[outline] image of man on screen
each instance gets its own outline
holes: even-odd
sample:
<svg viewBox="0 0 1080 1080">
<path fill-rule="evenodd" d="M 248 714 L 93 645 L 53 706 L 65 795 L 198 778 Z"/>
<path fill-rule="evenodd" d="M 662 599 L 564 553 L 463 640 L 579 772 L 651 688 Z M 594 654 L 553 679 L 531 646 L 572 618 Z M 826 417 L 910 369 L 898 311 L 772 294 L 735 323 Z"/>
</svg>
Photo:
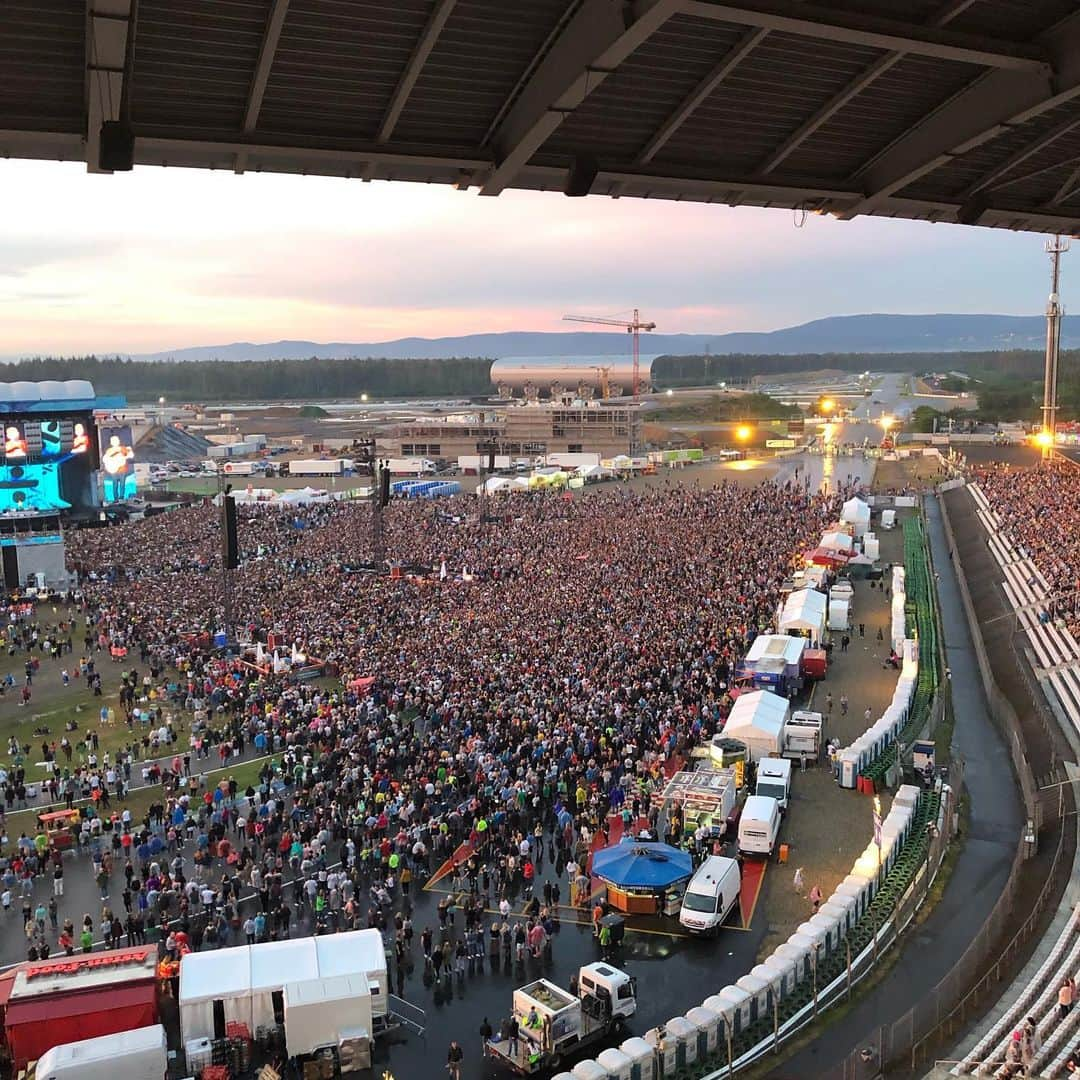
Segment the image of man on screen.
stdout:
<svg viewBox="0 0 1080 1080">
<path fill-rule="evenodd" d="M 134 486 L 134 478 L 131 463 L 134 457 L 134 449 L 122 440 L 121 434 L 114 432 L 108 435 L 108 441 L 101 454 L 101 463 L 104 474 L 104 496 L 107 503 L 119 502 L 129 497 L 129 488 Z"/>
</svg>

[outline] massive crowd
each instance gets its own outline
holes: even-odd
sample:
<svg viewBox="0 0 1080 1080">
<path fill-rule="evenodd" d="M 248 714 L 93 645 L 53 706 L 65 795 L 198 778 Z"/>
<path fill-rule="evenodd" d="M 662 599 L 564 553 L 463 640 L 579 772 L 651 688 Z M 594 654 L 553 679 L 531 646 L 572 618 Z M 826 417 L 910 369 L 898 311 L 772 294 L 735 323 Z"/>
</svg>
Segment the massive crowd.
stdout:
<svg viewBox="0 0 1080 1080">
<path fill-rule="evenodd" d="M 1080 639 L 1080 607 L 1077 596 L 1080 585 L 1080 535 L 1076 528 L 1076 508 L 1080 503 L 1080 468 L 1069 462 L 1054 460 L 1030 469 L 1016 469 L 1000 463 L 976 468 L 974 474 L 991 505 L 1002 520 L 1012 542 L 1030 557 L 1047 582 L 1053 594 L 1047 611 L 1048 616 L 1063 619 L 1075 638 Z"/>
<path fill-rule="evenodd" d="M 102 915 L 62 929 L 60 948 L 93 947 L 93 939 L 137 941 L 159 925 L 172 950 L 281 936 L 301 917 L 318 929 L 379 925 L 398 951 L 397 985 L 413 935 L 408 892 L 457 851 L 462 856 L 449 881 L 470 899 L 455 929 L 453 904 L 439 903 L 438 924 L 417 935 L 436 977 L 497 955 L 543 954 L 557 921 L 559 905 L 581 887 L 584 850 L 616 806 L 630 820 L 656 812 L 650 797 L 667 761 L 713 733 L 726 710 L 729 672 L 752 635 L 772 621 L 792 560 L 835 518 L 843 493 L 812 496 L 799 487 L 761 486 L 608 491 L 573 500 L 554 495 L 518 498 L 482 521 L 472 501 L 392 504 L 385 514 L 386 551 L 393 561 L 428 570 L 396 579 L 364 570 L 371 559 L 371 511 L 364 505 L 338 504 L 279 510 L 240 508 L 241 568 L 233 574 L 238 636 L 265 644 L 265 670 L 217 655 L 211 636 L 221 625 L 219 511 L 206 506 L 69 536 L 69 559 L 83 572 L 78 615 L 99 658 L 119 650 L 137 687 L 159 686 L 169 707 L 192 711 L 194 741 L 161 770 L 165 793 L 139 821 L 120 809 L 115 789 L 126 773 L 94 771 L 99 811 L 81 826 L 101 891 Z M 14 903 L 23 902 L 31 955 L 53 948 L 44 921 L 59 925 L 64 867 L 26 830 L 2 870 Z M 257 781 L 205 788 L 197 760 L 217 746 L 225 763 L 247 748 L 265 756 Z M 283 655 L 301 654 L 329 665 L 341 682 L 303 682 L 272 670 L 270 635 Z M 53 906 L 34 905 L 34 882 L 58 873 Z M 510 919 L 509 898 L 531 899 L 526 917 Z M 485 904 L 500 904 L 500 916 L 487 926 Z"/>
</svg>

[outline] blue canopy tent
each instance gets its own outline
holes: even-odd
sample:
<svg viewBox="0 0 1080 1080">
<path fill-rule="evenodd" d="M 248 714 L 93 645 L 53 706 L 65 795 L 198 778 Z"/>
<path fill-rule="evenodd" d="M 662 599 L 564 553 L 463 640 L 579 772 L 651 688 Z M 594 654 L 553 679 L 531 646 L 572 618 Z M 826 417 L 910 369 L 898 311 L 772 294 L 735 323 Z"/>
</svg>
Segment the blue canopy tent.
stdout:
<svg viewBox="0 0 1080 1080">
<path fill-rule="evenodd" d="M 596 852 L 593 857 L 592 875 L 608 886 L 608 901 L 615 909 L 630 913 L 652 914 L 665 908 L 665 896 L 672 887 L 689 879 L 693 873 L 693 864 L 690 854 L 667 844 L 626 838 L 621 842 Z"/>
</svg>

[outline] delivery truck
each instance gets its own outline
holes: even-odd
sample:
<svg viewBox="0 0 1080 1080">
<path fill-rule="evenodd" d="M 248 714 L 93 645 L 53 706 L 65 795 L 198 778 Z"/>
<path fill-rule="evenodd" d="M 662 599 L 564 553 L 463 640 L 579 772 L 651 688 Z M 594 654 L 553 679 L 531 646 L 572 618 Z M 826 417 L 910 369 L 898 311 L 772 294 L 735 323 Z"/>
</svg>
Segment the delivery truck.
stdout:
<svg viewBox="0 0 1080 1080">
<path fill-rule="evenodd" d="M 298 459 L 287 462 L 290 476 L 342 476 L 345 471 L 345 460 L 338 458 L 331 459 Z"/>
<path fill-rule="evenodd" d="M 220 467 L 223 474 L 231 476 L 250 476 L 255 474 L 256 470 L 255 463 L 250 461 L 224 461 Z"/>
<path fill-rule="evenodd" d="M 738 849 L 741 854 L 770 855 L 776 842 L 780 826 L 780 811 L 778 801 L 771 797 L 754 794 L 746 799 L 739 819 L 738 836 Z"/>
<path fill-rule="evenodd" d="M 758 763 L 755 794 L 759 796 L 767 796 L 776 800 L 782 813 L 786 811 L 789 803 L 792 768 L 792 761 L 786 758 L 764 757 Z"/>
<path fill-rule="evenodd" d="M 437 466 L 433 460 L 417 457 L 409 457 L 411 458 L 389 459 L 387 466 L 392 475 L 412 475 L 417 476 L 435 473 Z"/>
<path fill-rule="evenodd" d="M 558 453 L 548 453 L 541 464 L 551 467 L 552 466 L 567 470 L 600 466 L 600 453 L 560 452 Z"/>
<path fill-rule="evenodd" d="M 636 1010 L 636 979 L 610 964 L 599 962 L 582 966 L 579 971 L 577 996 L 545 979 L 538 979 L 513 992 L 512 1019 L 518 1025 L 518 1039 L 511 1042 L 506 1023 L 485 1045 L 485 1056 L 497 1060 L 518 1074 L 525 1075 L 557 1069 L 566 1057 L 619 1031 Z"/>
<path fill-rule="evenodd" d="M 692 934 L 716 934 L 740 897 L 741 877 L 738 861 L 716 855 L 707 857 L 690 880 L 683 898 L 679 918 L 680 924 Z"/>
</svg>

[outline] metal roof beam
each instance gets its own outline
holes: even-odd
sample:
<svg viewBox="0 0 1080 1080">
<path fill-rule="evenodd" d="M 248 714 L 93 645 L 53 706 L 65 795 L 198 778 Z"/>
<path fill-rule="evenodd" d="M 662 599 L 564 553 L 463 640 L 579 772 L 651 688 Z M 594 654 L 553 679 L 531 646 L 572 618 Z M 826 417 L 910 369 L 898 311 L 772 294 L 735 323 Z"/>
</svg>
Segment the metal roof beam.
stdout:
<svg viewBox="0 0 1080 1080">
<path fill-rule="evenodd" d="M 619 65 L 677 11 L 680 0 L 637 0 L 631 4 L 618 0 L 583 0 L 524 86 L 491 139 L 496 163 L 481 185 L 480 194 L 498 195 L 573 110 L 613 73 Z"/>
<path fill-rule="evenodd" d="M 680 0 L 680 12 L 691 16 L 784 32 L 796 35 L 1003 69 L 1040 72 L 1048 72 L 1048 57 L 1042 48 L 851 12 L 821 7 L 796 0 L 742 0 L 738 3 L 713 2 L 709 0 Z"/>
<path fill-rule="evenodd" d="M 984 73 L 923 119 L 855 173 L 851 179 L 859 181 L 866 195 L 842 212 L 842 217 L 848 218 L 871 211 L 883 201 L 948 162 L 1014 128 L 1080 96 L 1080 14 L 1071 16 L 1044 36 L 1054 61 L 1052 77 L 1040 73 L 996 70 Z M 975 222 L 981 215 L 973 207 Z"/>
<path fill-rule="evenodd" d="M 1080 189 L 1080 164 L 1071 173 L 1052 198 L 1046 205 L 1052 207 L 1064 202 L 1068 199 Z"/>
<path fill-rule="evenodd" d="M 759 166 L 758 171 L 761 175 L 766 175 L 774 170 L 810 137 L 856 97 L 909 54 L 895 51 L 886 54 L 869 65 L 803 123 Z M 936 27 L 944 26 L 974 4 L 977 0 L 952 0 L 936 12 L 927 25 Z"/>
<path fill-rule="evenodd" d="M 425 64 L 435 46 L 444 27 L 458 0 L 437 0 L 428 21 L 397 84 L 392 99 L 380 126 L 376 142 L 385 143 L 390 139 Z"/>
<path fill-rule="evenodd" d="M 267 20 L 253 77 L 248 96 L 243 129 L 244 135 L 251 135 L 256 130 L 270 74 L 272 69 L 290 0 L 273 0 Z M 246 168 L 247 154 L 241 151 L 236 157 L 234 168 L 238 174 L 242 174 Z"/>
<path fill-rule="evenodd" d="M 759 28 L 748 31 L 725 55 L 719 62 L 699 83 L 663 123 L 636 158 L 637 162 L 643 164 L 649 163 L 699 106 L 705 101 L 768 34 L 768 30 Z"/>
<path fill-rule="evenodd" d="M 1000 164 L 989 170 L 971 184 L 965 190 L 961 198 L 965 200 L 987 188 L 993 188 L 1012 181 L 1002 179 L 1015 168 L 1031 157 L 1040 152 L 1061 137 L 1080 125 L 1080 117 L 1073 116 L 1067 118 L 1037 138 L 1030 141 L 1016 151 Z"/>
<path fill-rule="evenodd" d="M 85 45 L 86 160 L 88 173 L 109 172 L 100 168 L 101 130 L 104 122 L 119 121 L 124 90 L 124 77 L 129 35 L 133 29 L 133 0 L 86 0 Z"/>
</svg>

